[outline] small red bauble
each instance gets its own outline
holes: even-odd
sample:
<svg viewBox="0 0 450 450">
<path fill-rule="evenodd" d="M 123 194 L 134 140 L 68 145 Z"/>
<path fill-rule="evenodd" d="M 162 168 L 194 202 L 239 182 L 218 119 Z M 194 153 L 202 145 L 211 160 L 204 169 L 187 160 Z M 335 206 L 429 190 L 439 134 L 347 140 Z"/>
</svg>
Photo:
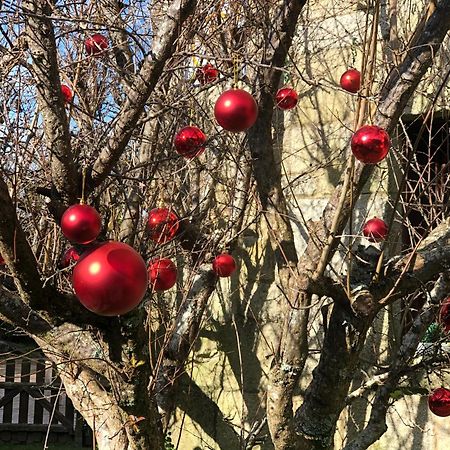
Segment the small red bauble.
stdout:
<svg viewBox="0 0 450 450">
<path fill-rule="evenodd" d="M 386 223 L 381 219 L 375 217 L 372 219 L 368 220 L 365 224 L 363 228 L 363 234 L 369 241 L 373 242 L 377 242 L 381 241 L 385 239 L 388 233 L 388 227 Z"/>
<path fill-rule="evenodd" d="M 443 388 L 438 388 L 431 393 L 428 398 L 428 403 L 430 411 L 436 415 L 442 417 L 446 417 L 450 416 L 450 390 Z"/>
<path fill-rule="evenodd" d="M 205 149 L 204 145 L 206 141 L 206 137 L 202 130 L 197 127 L 193 126 L 188 126 L 183 128 L 176 134 L 174 142 L 175 147 L 177 152 L 181 155 L 186 158 L 192 158 L 201 154 Z"/>
<path fill-rule="evenodd" d="M 218 123 L 226 130 L 234 132 L 239 132 L 244 131 L 251 127 L 256 121 L 258 113 L 258 107 L 255 100 L 252 95 L 245 91 L 240 89 L 231 89 L 222 93 L 216 102 L 214 110 L 215 117 Z"/>
<path fill-rule="evenodd" d="M 175 213 L 166 208 L 155 208 L 150 211 L 149 214 L 147 226 L 149 233 L 151 239 L 158 243 L 164 243 L 173 239 L 177 233 L 179 226 L 179 220 Z"/>
<path fill-rule="evenodd" d="M 62 268 L 66 268 L 70 266 L 72 264 L 78 261 L 80 257 L 80 253 L 73 247 L 69 247 L 71 248 L 67 249 L 61 258 L 60 263 L 60 267 Z"/>
<path fill-rule="evenodd" d="M 298 99 L 298 95 L 296 91 L 289 87 L 279 89 L 276 95 L 276 101 L 278 108 L 284 110 L 288 110 L 293 109 L 297 105 Z"/>
<path fill-rule="evenodd" d="M 205 85 L 216 80 L 217 80 L 219 73 L 217 69 L 211 64 L 209 64 L 209 63 L 202 67 L 197 69 L 196 76 L 197 80 L 203 85 Z"/>
<path fill-rule="evenodd" d="M 88 205 L 78 204 L 70 207 L 65 211 L 61 219 L 61 228 L 65 237 L 72 242 L 80 244 L 86 244 L 95 240 L 101 231 L 101 218 L 96 209 Z"/>
<path fill-rule="evenodd" d="M 79 301 L 89 310 L 99 315 L 112 316 L 125 314 L 135 308 L 142 301 L 148 286 L 148 278 L 146 265 L 141 256 L 131 247 L 123 243 L 111 241 L 97 245 L 83 254 L 74 268 L 72 276 L 72 284 Z"/>
<path fill-rule="evenodd" d="M 159 292 L 167 290 L 171 288 L 176 284 L 177 274 L 177 269 L 174 263 L 170 259 L 162 258 L 151 260 L 148 267 L 149 281 L 150 285 L 155 291 Z"/>
<path fill-rule="evenodd" d="M 0 266 L 1 266 L 5 265 L 5 261 L 3 257 L 2 256 L 1 254 L 0 256 Z"/>
<path fill-rule="evenodd" d="M 340 79 L 340 86 L 345 90 L 352 93 L 357 93 L 361 86 L 361 76 L 359 71 L 355 69 L 350 69 L 343 73 Z"/>
<path fill-rule="evenodd" d="M 89 37 L 85 41 L 85 49 L 87 54 L 90 55 L 97 56 L 103 53 L 109 47 L 108 39 L 101 34 L 97 33 Z"/>
<path fill-rule="evenodd" d="M 236 263 L 234 259 L 231 255 L 227 254 L 219 254 L 214 260 L 212 264 L 213 269 L 219 277 L 229 277 L 236 269 Z"/>
<path fill-rule="evenodd" d="M 443 301 L 439 311 L 439 324 L 440 322 L 442 328 L 446 333 L 450 332 L 450 296 Z"/>
<path fill-rule="evenodd" d="M 390 139 L 388 133 L 382 128 L 377 126 L 367 125 L 362 127 L 354 133 L 351 142 L 351 149 L 356 159 L 366 164 L 376 164 L 385 158 L 389 150 L 390 144 Z"/>
<path fill-rule="evenodd" d="M 66 104 L 72 102 L 74 95 L 70 87 L 64 84 L 61 85 L 61 90 L 63 98 Z"/>
</svg>

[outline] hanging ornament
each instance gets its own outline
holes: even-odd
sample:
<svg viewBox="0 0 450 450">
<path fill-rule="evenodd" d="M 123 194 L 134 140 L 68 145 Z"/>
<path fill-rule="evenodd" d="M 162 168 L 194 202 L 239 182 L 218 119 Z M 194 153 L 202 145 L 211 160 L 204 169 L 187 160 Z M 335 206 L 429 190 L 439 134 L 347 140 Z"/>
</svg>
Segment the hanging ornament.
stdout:
<svg viewBox="0 0 450 450">
<path fill-rule="evenodd" d="M 196 79 L 202 84 L 200 85 L 205 85 L 214 81 L 218 79 L 219 72 L 213 65 L 208 63 L 202 67 L 197 69 L 196 74 Z"/>
<path fill-rule="evenodd" d="M 72 276 L 72 284 L 79 301 L 89 310 L 99 315 L 112 316 L 125 314 L 133 309 L 140 303 L 144 296 L 148 286 L 147 268 L 143 259 L 132 247 L 120 242 L 112 241 L 98 244 L 83 254 L 74 268 Z"/>
<path fill-rule="evenodd" d="M 223 253 L 217 256 L 212 263 L 212 267 L 215 273 L 220 277 L 229 277 L 236 269 L 236 263 L 234 259 L 231 255 Z"/>
<path fill-rule="evenodd" d="M 109 45 L 108 40 L 104 35 L 97 33 L 89 37 L 85 41 L 85 49 L 87 54 L 91 56 L 100 56 L 104 51 L 108 49 Z"/>
<path fill-rule="evenodd" d="M 244 131 L 251 127 L 256 121 L 258 113 L 258 107 L 255 100 L 252 95 L 245 91 L 240 89 L 231 89 L 222 93 L 216 102 L 214 110 L 215 117 L 218 123 L 226 130 L 234 132 L 239 132 Z"/>
<path fill-rule="evenodd" d="M 435 390 L 429 395 L 428 399 L 428 403 L 430 411 L 434 414 L 441 417 L 446 417 L 450 416 L 450 390 L 441 387 Z"/>
<path fill-rule="evenodd" d="M 363 234 L 369 241 L 374 242 L 379 242 L 385 239 L 388 233 L 388 227 L 386 223 L 381 219 L 374 217 L 366 222 L 363 228 Z"/>
<path fill-rule="evenodd" d="M 181 155 L 186 158 L 192 158 L 198 156 L 204 152 L 205 148 L 206 137 L 202 130 L 197 127 L 193 126 L 188 126 L 183 128 L 176 134 L 174 142 L 175 148 L 177 152 Z"/>
<path fill-rule="evenodd" d="M 390 144 L 389 136 L 383 128 L 371 125 L 365 125 L 355 132 L 351 140 L 351 149 L 356 159 L 366 164 L 374 164 L 378 163 L 385 158 L 389 150 Z"/>
<path fill-rule="evenodd" d="M 450 297 L 447 297 L 442 303 L 439 312 L 439 322 L 441 326 L 445 333 L 446 333 L 450 332 Z"/>
<path fill-rule="evenodd" d="M 101 230 L 101 218 L 96 209 L 88 205 L 78 204 L 69 207 L 64 213 L 61 219 L 61 228 L 64 235 L 69 241 L 80 244 L 87 244 L 95 240 L 98 236 Z"/>
<path fill-rule="evenodd" d="M 70 87 L 64 84 L 61 85 L 61 90 L 63 98 L 65 103 L 71 103 L 73 99 L 74 95 Z"/>
<path fill-rule="evenodd" d="M 151 260 L 148 267 L 149 281 L 151 288 L 157 292 L 161 292 L 167 290 L 171 288 L 176 284 L 177 274 L 177 269 L 174 263 L 170 259 L 162 258 Z"/>
<path fill-rule="evenodd" d="M 277 107 L 282 110 L 288 110 L 292 109 L 297 105 L 298 99 L 298 94 L 294 89 L 289 87 L 284 87 L 286 88 L 279 89 L 276 95 L 276 99 Z"/>
<path fill-rule="evenodd" d="M 361 75 L 359 71 L 353 68 L 343 73 L 340 79 L 340 86 L 345 90 L 351 93 L 357 93 L 361 86 Z"/>
<path fill-rule="evenodd" d="M 149 213 L 147 226 L 150 237 L 154 242 L 161 244 L 169 241 L 173 239 L 177 233 L 179 228 L 179 219 L 175 213 L 166 208 L 154 208 Z"/>
<path fill-rule="evenodd" d="M 60 268 L 66 268 L 68 267 L 79 260 L 80 256 L 80 254 L 74 247 L 70 247 L 70 248 L 66 250 L 62 256 L 59 264 Z"/>
</svg>

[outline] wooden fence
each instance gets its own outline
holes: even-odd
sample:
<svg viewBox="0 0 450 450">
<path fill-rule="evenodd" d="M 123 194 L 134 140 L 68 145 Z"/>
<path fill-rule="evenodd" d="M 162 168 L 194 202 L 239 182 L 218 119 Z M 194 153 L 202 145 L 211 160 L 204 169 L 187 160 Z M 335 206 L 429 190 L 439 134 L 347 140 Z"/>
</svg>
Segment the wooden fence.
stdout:
<svg viewBox="0 0 450 450">
<path fill-rule="evenodd" d="M 88 438 L 84 436 L 83 423 L 66 394 L 53 366 L 50 362 L 43 359 L 24 356 L 16 356 L 12 354 L 0 355 L 0 443 L 17 443 L 28 444 L 40 442 L 56 443 L 71 442 L 81 445 L 88 444 Z"/>
</svg>

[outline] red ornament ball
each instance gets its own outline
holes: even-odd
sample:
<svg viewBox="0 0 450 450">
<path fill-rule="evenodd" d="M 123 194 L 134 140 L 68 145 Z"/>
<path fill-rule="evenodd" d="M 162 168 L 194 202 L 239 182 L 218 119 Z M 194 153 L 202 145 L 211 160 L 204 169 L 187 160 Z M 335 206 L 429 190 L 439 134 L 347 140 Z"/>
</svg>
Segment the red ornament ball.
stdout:
<svg viewBox="0 0 450 450">
<path fill-rule="evenodd" d="M 431 393 L 428 398 L 428 403 L 430 411 L 434 414 L 441 417 L 446 417 L 450 416 L 450 390 L 443 388 L 438 388 Z"/>
<path fill-rule="evenodd" d="M 65 237 L 72 242 L 80 244 L 87 244 L 95 240 L 101 231 L 101 218 L 96 209 L 88 205 L 78 204 L 70 207 L 65 211 L 61 219 L 61 228 Z"/>
<path fill-rule="evenodd" d="M 104 51 L 108 49 L 109 45 L 108 40 L 104 35 L 97 33 L 89 37 L 85 41 L 85 50 L 88 55 L 97 56 L 101 55 Z"/>
<path fill-rule="evenodd" d="M 64 84 L 62 84 L 61 87 L 61 92 L 65 103 L 71 103 L 73 99 L 74 95 L 70 87 Z"/>
<path fill-rule="evenodd" d="M 140 303 L 144 296 L 148 286 L 147 268 L 143 259 L 133 248 L 123 243 L 112 241 L 97 245 L 83 254 L 74 268 L 72 276 L 72 284 L 79 301 L 88 309 L 97 314 L 105 316 L 112 316 L 125 314 L 133 309 Z"/>
<path fill-rule="evenodd" d="M 214 260 L 212 264 L 213 269 L 216 274 L 220 277 L 228 277 L 237 269 L 236 263 L 234 259 L 231 255 L 227 254 L 219 254 Z"/>
<path fill-rule="evenodd" d="M 381 127 L 370 125 L 365 125 L 355 132 L 351 140 L 351 149 L 356 159 L 366 164 L 376 164 L 385 158 L 389 150 L 390 144 L 390 138 L 386 131 Z"/>
<path fill-rule="evenodd" d="M 5 265 L 5 261 L 1 254 L 0 255 L 0 266 L 1 266 Z"/>
<path fill-rule="evenodd" d="M 171 288 L 176 284 L 177 274 L 177 269 L 174 263 L 169 259 L 163 258 L 151 260 L 148 267 L 149 280 L 150 286 L 157 292 L 161 292 L 167 290 Z"/>
<path fill-rule="evenodd" d="M 60 263 L 60 267 L 62 268 L 66 268 L 70 266 L 72 264 L 78 261 L 80 257 L 80 253 L 73 247 L 71 247 L 65 251 L 61 258 Z"/>
<path fill-rule="evenodd" d="M 147 226 L 150 237 L 154 242 L 161 244 L 169 241 L 173 239 L 177 233 L 179 228 L 179 219 L 175 213 L 166 208 L 155 208 L 150 211 L 149 214 Z"/>
<path fill-rule="evenodd" d="M 219 72 L 213 65 L 208 63 L 202 67 L 197 69 L 196 76 L 197 80 L 202 84 L 200 85 L 205 85 L 214 81 L 218 79 Z"/>
<path fill-rule="evenodd" d="M 298 99 L 298 95 L 296 91 L 289 87 L 279 89 L 276 95 L 276 101 L 278 108 L 284 110 L 288 110 L 292 109 L 297 105 Z"/>
<path fill-rule="evenodd" d="M 439 322 L 441 325 L 445 333 L 446 333 L 450 332 L 450 297 L 447 297 L 442 303 L 439 312 Z"/>
<path fill-rule="evenodd" d="M 374 217 L 366 222 L 363 228 L 363 234 L 369 241 L 374 242 L 379 242 L 385 239 L 388 233 L 388 227 L 386 223 L 381 219 Z"/>
<path fill-rule="evenodd" d="M 355 69 L 350 69 L 343 73 L 340 79 L 340 86 L 345 90 L 352 93 L 357 93 L 361 86 L 361 75 L 359 71 Z"/>
<path fill-rule="evenodd" d="M 175 148 L 177 152 L 181 155 L 186 158 L 192 158 L 199 155 L 204 152 L 205 148 L 206 137 L 202 130 L 197 127 L 193 126 L 188 126 L 183 128 L 176 134 L 174 142 Z"/>
<path fill-rule="evenodd" d="M 256 121 L 258 113 L 258 107 L 255 100 L 252 95 L 245 91 L 240 89 L 231 89 L 222 93 L 216 102 L 214 110 L 215 117 L 220 126 L 229 131 L 236 132 L 244 131 L 253 126 Z"/>
</svg>

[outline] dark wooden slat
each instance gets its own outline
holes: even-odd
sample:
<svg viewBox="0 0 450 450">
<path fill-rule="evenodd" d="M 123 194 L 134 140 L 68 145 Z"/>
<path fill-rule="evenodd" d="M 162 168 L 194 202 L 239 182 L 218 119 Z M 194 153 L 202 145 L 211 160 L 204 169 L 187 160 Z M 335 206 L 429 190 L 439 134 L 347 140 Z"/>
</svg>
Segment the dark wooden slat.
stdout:
<svg viewBox="0 0 450 450">
<path fill-rule="evenodd" d="M 36 367 L 36 385 L 41 386 L 45 384 L 45 361 L 38 359 Z M 43 420 L 43 409 L 42 405 L 35 401 L 34 408 L 34 415 L 33 420 L 34 424 L 42 424 Z"/>
<path fill-rule="evenodd" d="M 15 359 L 10 360 L 6 361 L 5 377 L 5 381 L 14 382 L 15 368 Z M 6 403 L 3 409 L 3 423 L 11 423 L 12 421 L 13 401 L 8 401 L 10 402 Z M 5 389 L 5 397 L 7 397 L 12 391 L 8 389 Z M 14 398 L 17 393 L 17 391 L 14 395 Z"/>
<path fill-rule="evenodd" d="M 5 395 L 5 396 L 0 399 L 0 408 L 3 407 L 9 403 L 12 402 L 13 398 L 21 392 L 18 390 L 8 390 L 8 391 Z"/>
<path fill-rule="evenodd" d="M 28 421 L 28 417 L 29 395 L 23 389 L 20 395 L 19 418 L 18 422 L 26 424 Z M 27 359 L 21 359 L 21 382 L 25 383 L 29 382 L 30 378 L 30 361 Z"/>
<path fill-rule="evenodd" d="M 34 432 L 38 431 L 42 432 L 46 432 L 49 426 L 45 424 L 0 424 L 0 432 L 7 431 L 11 431 L 16 432 L 23 431 Z M 51 432 L 62 433 L 67 433 L 67 428 L 64 426 L 59 424 L 57 425 L 51 425 L 50 430 Z"/>
<path fill-rule="evenodd" d="M 42 407 L 48 410 L 51 414 L 53 410 L 53 405 L 49 401 L 44 398 L 39 390 L 35 390 L 30 388 L 24 388 L 29 394 L 35 398 L 35 401 L 40 403 Z M 54 418 L 56 419 L 67 428 L 67 431 L 73 432 L 73 423 L 64 416 L 61 412 L 56 409 L 54 413 Z"/>
</svg>

